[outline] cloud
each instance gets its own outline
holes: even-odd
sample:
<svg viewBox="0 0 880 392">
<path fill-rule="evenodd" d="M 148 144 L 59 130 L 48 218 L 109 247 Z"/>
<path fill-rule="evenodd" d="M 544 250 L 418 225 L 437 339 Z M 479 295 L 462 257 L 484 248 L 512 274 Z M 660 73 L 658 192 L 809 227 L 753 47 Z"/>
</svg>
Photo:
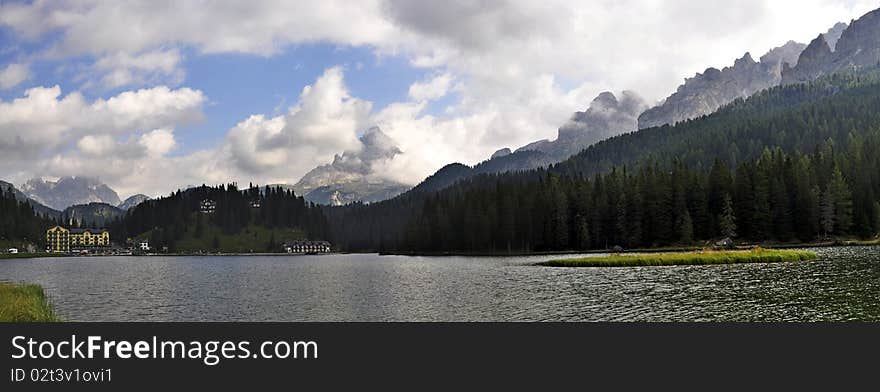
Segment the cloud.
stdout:
<svg viewBox="0 0 880 392">
<path fill-rule="evenodd" d="M 63 97 L 60 86 L 30 88 L 20 97 L 8 102 L 0 101 L 0 165 L 4 170 L 4 175 L 12 175 L 14 180 L 24 180 L 26 176 L 99 175 L 109 181 L 132 175 L 142 159 L 166 155 L 175 145 L 172 128 L 202 119 L 201 109 L 206 99 L 201 91 L 184 88 L 173 90 L 164 86 L 124 92 L 107 99 L 99 99 L 89 102 L 80 93 L 74 92 Z M 162 182 L 142 186 L 159 185 Z"/>
<path fill-rule="evenodd" d="M 685 78 L 710 66 L 724 67 L 747 51 L 758 54 L 791 40 L 806 42 L 839 21 L 846 21 L 878 6 L 875 1 L 806 0 L 797 2 L 774 1 L 602 0 L 590 2 L 513 0 L 421 2 L 391 0 L 251 1 L 177 2 L 129 1 L 120 3 L 88 0 L 65 2 L 37 0 L 0 4 L 0 24 L 22 40 L 47 48 L 34 57 L 59 60 L 84 57 L 92 59 L 86 80 L 106 88 L 157 84 L 185 84 L 183 54 L 239 53 L 271 57 L 291 46 L 315 44 L 370 47 L 378 56 L 401 56 L 433 76 L 411 84 L 407 96 L 374 111 L 370 103 L 349 94 L 340 68 L 330 69 L 300 94 L 299 103 L 284 115 L 252 115 L 227 128 L 217 147 L 177 157 L 166 156 L 176 146 L 166 134 L 153 141 L 165 158 L 152 163 L 138 157 L 130 164 L 113 160 L 76 162 L 71 168 L 138 171 L 140 180 L 114 174 L 115 185 L 155 194 L 149 187 L 237 179 L 295 181 L 305 170 L 330 161 L 336 153 L 359 149 L 358 132 L 378 124 L 404 151 L 378 168 L 399 181 L 414 183 L 449 162 L 477 163 L 500 147 L 517 147 L 536 140 L 553 138 L 574 112 L 583 111 L 600 91 L 634 90 L 651 102 L 669 95 Z M 77 92 L 62 97 L 60 91 L 45 87 L 30 90 L 21 98 L 0 104 L 0 153 L 0 163 L 21 161 L 24 168 L 33 155 L 84 158 L 112 138 L 115 151 L 139 143 L 141 135 L 192 121 L 200 113 L 186 109 L 205 100 L 197 90 L 137 90 L 89 103 Z M 429 110 L 427 102 L 448 95 L 451 90 L 457 99 L 444 111 Z M 97 139 L 80 142 L 88 134 Z"/>
<path fill-rule="evenodd" d="M 434 100 L 445 96 L 448 92 L 453 79 L 452 75 L 448 73 L 444 73 L 424 82 L 418 82 L 411 85 L 408 90 L 409 97 L 417 101 L 425 101 Z"/>
<path fill-rule="evenodd" d="M 256 176 L 293 182 L 318 163 L 327 162 L 328 158 L 341 151 L 357 149 L 359 144 L 357 133 L 367 127 L 371 103 L 351 97 L 344 83 L 342 70 L 337 66 L 326 70 L 313 85 L 306 86 L 300 95 L 298 104 L 290 109 L 289 113 L 268 119 L 261 115 L 254 115 L 238 124 L 228 133 L 225 145 L 237 170 Z"/>
<path fill-rule="evenodd" d="M 4 68 L 0 69 L 0 90 L 10 89 L 17 86 L 21 83 L 29 78 L 31 74 L 29 67 L 25 64 L 13 63 L 8 65 Z"/>
<path fill-rule="evenodd" d="M 151 51 L 134 55 L 124 52 L 118 52 L 102 56 L 92 67 L 92 72 L 100 75 L 100 83 L 103 87 L 111 89 L 129 85 L 142 85 L 157 81 L 171 81 L 173 85 L 181 83 L 184 77 L 184 72 L 179 66 L 181 55 L 177 49 Z"/>
</svg>

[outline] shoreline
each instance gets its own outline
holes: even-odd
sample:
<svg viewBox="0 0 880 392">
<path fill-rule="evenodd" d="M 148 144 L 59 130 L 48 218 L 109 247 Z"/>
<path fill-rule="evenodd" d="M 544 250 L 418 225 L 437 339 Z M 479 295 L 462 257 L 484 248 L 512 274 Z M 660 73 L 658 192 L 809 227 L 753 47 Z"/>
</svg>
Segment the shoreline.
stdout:
<svg viewBox="0 0 880 392">
<path fill-rule="evenodd" d="M 282 253 L 166 253 L 134 254 L 92 254 L 86 255 L 47 253 L 0 254 L 0 260 L 15 259 L 84 257 L 249 257 L 278 257 L 376 254 L 383 256 L 443 257 L 518 257 L 541 256 L 561 256 L 583 254 L 643 254 L 676 253 L 702 251 L 705 247 L 692 246 L 688 247 L 671 247 L 636 249 L 627 249 L 616 251 L 612 249 L 600 250 L 581 250 L 542 252 L 334 252 L 314 254 Z M 748 250 L 758 247 L 766 249 L 803 249 L 833 247 L 859 247 L 880 246 L 880 240 L 843 240 L 836 241 L 805 243 L 771 244 L 747 244 L 739 245 L 729 250 L 736 251 Z"/>
<path fill-rule="evenodd" d="M 757 248 L 752 250 L 718 251 L 671 253 L 638 254 L 624 255 L 618 254 L 602 257 L 593 257 L 552 260 L 535 264 L 537 266 L 561 268 L 588 268 L 649 267 L 740 264 L 761 263 L 781 263 L 816 260 L 819 256 L 810 251 L 769 249 Z"/>
</svg>

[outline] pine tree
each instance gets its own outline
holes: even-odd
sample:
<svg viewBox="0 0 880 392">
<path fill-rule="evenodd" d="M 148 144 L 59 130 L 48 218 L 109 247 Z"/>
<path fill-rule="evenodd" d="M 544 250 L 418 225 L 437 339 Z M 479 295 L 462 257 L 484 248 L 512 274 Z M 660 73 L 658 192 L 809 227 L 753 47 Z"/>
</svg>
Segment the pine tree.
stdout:
<svg viewBox="0 0 880 392">
<path fill-rule="evenodd" d="M 679 242 L 684 245 L 689 245 L 694 242 L 693 223 L 689 212 L 686 211 L 678 217 L 676 223 L 676 232 L 678 236 Z"/>
<path fill-rule="evenodd" d="M 852 226 L 853 220 L 853 205 L 852 196 L 848 186 L 839 168 L 835 168 L 831 181 L 828 186 L 831 200 L 833 204 L 834 218 L 835 216 L 834 228 L 837 234 L 847 234 Z"/>
<path fill-rule="evenodd" d="M 733 206 L 733 202 L 730 194 L 725 194 L 722 205 L 722 211 L 718 218 L 720 233 L 727 238 L 734 238 L 737 236 L 736 229 L 737 231 L 736 220 Z"/>
</svg>

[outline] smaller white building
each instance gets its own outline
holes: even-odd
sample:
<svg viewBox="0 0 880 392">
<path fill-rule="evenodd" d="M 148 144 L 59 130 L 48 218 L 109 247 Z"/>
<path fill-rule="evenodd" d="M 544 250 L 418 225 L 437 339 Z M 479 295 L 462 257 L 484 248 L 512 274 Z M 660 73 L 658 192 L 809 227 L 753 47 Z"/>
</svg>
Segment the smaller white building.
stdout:
<svg viewBox="0 0 880 392">
<path fill-rule="evenodd" d="M 8 253 L 11 254 L 18 254 L 19 252 L 20 251 L 16 248 L 10 248 L 9 250 L 8 248 Z"/>
<path fill-rule="evenodd" d="M 139 249 L 142 251 L 149 251 L 150 249 L 149 242 L 147 241 L 141 241 L 139 244 Z"/>
</svg>

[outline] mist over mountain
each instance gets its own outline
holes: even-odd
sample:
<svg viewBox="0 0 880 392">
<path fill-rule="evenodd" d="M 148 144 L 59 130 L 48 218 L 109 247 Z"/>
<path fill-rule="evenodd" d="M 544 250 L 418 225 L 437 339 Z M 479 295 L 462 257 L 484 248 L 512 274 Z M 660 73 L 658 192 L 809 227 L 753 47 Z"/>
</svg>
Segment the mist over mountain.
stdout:
<svg viewBox="0 0 880 392">
<path fill-rule="evenodd" d="M 402 152 L 394 141 L 378 127 L 371 127 L 359 139 L 363 148 L 356 151 L 346 151 L 341 155 L 336 155 L 331 163 L 317 167 L 308 172 L 292 187 L 296 193 L 315 203 L 331 205 L 341 205 L 353 202 L 373 202 L 388 199 L 408 190 L 411 186 L 388 179 L 379 171 L 382 164 L 386 163 Z"/>
<path fill-rule="evenodd" d="M 543 152 L 552 160 L 561 161 L 591 145 L 602 140 L 625 133 L 637 131 L 638 117 L 648 107 L 643 99 L 631 91 L 624 91 L 619 100 L 612 92 L 603 92 L 594 99 L 586 111 L 575 113 L 568 122 L 559 128 L 557 140 L 552 141 L 544 140 L 532 143 L 516 151 L 536 151 Z"/>
<path fill-rule="evenodd" d="M 875 10 L 852 22 L 843 30 L 838 39 L 834 39 L 840 26 L 836 26 L 828 33 L 820 35 L 812 41 L 800 56 L 797 66 L 786 68 L 783 72 L 782 84 L 787 85 L 812 81 L 821 76 L 852 68 L 857 68 L 877 65 L 880 61 L 880 10 Z"/>
<path fill-rule="evenodd" d="M 103 202 L 114 206 L 120 204 L 121 200 L 115 191 L 95 178 L 79 176 L 75 177 L 63 177 L 56 181 L 49 181 L 38 178 L 31 179 L 20 188 L 22 192 L 35 201 L 60 211 L 70 206 L 95 202 Z"/>
</svg>

